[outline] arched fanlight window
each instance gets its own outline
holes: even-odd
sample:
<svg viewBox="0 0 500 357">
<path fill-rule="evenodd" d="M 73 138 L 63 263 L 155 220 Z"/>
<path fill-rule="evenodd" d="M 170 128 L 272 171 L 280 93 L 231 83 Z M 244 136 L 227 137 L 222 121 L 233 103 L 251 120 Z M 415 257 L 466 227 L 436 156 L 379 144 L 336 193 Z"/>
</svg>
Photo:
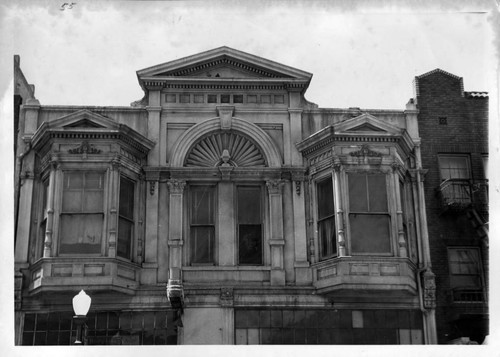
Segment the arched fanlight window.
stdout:
<svg viewBox="0 0 500 357">
<path fill-rule="evenodd" d="M 234 132 L 216 132 L 204 137 L 197 142 L 189 152 L 185 161 L 185 166 L 190 167 L 196 166 L 199 167 L 216 167 L 225 164 L 238 167 L 262 167 L 266 166 L 266 161 L 261 151 L 255 143 L 245 136 Z"/>
</svg>

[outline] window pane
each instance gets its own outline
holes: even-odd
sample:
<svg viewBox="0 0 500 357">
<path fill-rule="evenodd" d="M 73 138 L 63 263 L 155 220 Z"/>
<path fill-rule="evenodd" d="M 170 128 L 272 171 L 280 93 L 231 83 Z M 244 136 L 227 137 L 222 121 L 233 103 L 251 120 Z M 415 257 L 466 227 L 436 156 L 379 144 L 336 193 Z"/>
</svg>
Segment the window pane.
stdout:
<svg viewBox="0 0 500 357">
<path fill-rule="evenodd" d="M 321 219 L 330 216 L 334 214 L 334 208 L 333 187 L 331 178 L 318 182 L 317 187 L 318 214 L 318 219 Z"/>
<path fill-rule="evenodd" d="M 103 189 L 103 174 L 99 172 L 87 172 L 85 175 L 85 189 Z"/>
<path fill-rule="evenodd" d="M 126 218 L 133 219 L 134 205 L 134 182 L 123 177 L 120 177 L 120 184 L 119 207 L 119 215 Z"/>
<path fill-rule="evenodd" d="M 64 174 L 65 181 L 64 179 L 64 189 L 82 189 L 83 187 L 83 174 L 81 173 L 72 173 L 68 172 Z"/>
<path fill-rule="evenodd" d="M 330 257 L 336 254 L 337 248 L 336 250 L 335 227 L 335 220 L 333 216 L 329 218 L 322 221 L 318 222 L 318 232 L 320 241 L 321 251 L 321 257 L 323 258 Z"/>
<path fill-rule="evenodd" d="M 239 224 L 239 245 L 238 249 L 239 255 L 239 264 L 262 264 L 262 229 L 261 224 L 257 225 Z"/>
<path fill-rule="evenodd" d="M 192 204 L 191 223 L 194 224 L 214 224 L 214 186 L 205 186 L 203 187 L 193 187 L 191 191 Z"/>
<path fill-rule="evenodd" d="M 103 190 L 86 190 L 84 194 L 84 203 L 83 212 L 102 212 L 103 210 Z"/>
<path fill-rule="evenodd" d="M 367 175 L 368 182 L 369 200 L 369 212 L 387 212 L 387 200 L 386 179 L 384 174 L 379 174 L 375 175 Z"/>
<path fill-rule="evenodd" d="M 102 214 L 94 214 L 90 215 L 61 215 L 61 226 L 60 253 L 76 253 L 80 254 L 91 253 L 100 253 L 101 247 L 101 238 L 103 219 Z"/>
<path fill-rule="evenodd" d="M 125 219 L 121 218 L 119 220 L 118 238 L 117 243 L 117 255 L 126 259 L 130 259 L 131 248 L 131 244 L 133 235 L 133 227 L 134 227 L 133 223 Z"/>
<path fill-rule="evenodd" d="M 470 178 L 468 166 L 468 157 L 464 156 L 442 156 L 438 158 L 441 171 L 441 177 L 443 180 L 450 179 L 466 179 Z"/>
<path fill-rule="evenodd" d="M 238 187 L 237 191 L 238 209 L 238 224 L 257 224 L 261 223 L 261 192 L 260 187 Z"/>
<path fill-rule="evenodd" d="M 348 174 L 349 198 L 350 212 L 367 212 L 368 210 L 367 190 L 366 175 L 362 174 Z"/>
<path fill-rule="evenodd" d="M 391 251 L 389 228 L 389 217 L 385 215 L 374 215 L 350 214 L 351 248 L 353 253 L 390 253 Z"/>
<path fill-rule="evenodd" d="M 213 253 L 214 245 L 214 227 L 208 226 L 191 226 L 191 245 L 192 263 L 212 263 L 214 259 Z"/>
<path fill-rule="evenodd" d="M 65 191 L 63 195 L 62 211 L 65 212 L 81 212 L 82 208 L 81 206 L 82 204 L 82 195 L 83 191 Z"/>
</svg>

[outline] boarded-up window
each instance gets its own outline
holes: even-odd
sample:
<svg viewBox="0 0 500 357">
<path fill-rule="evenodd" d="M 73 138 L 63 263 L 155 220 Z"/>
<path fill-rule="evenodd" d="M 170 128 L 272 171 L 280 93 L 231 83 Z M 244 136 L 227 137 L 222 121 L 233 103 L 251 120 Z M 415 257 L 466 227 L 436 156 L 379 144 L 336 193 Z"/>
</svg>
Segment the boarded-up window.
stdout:
<svg viewBox="0 0 500 357">
<path fill-rule="evenodd" d="M 133 237 L 134 227 L 134 195 L 135 187 L 134 182 L 124 177 L 120 177 L 120 184 L 119 207 L 119 224 L 117 244 L 117 255 L 130 260 Z"/>
<path fill-rule="evenodd" d="M 64 174 L 63 193 L 63 199 L 61 213 L 61 228 L 59 253 L 63 254 L 76 254 L 101 253 L 101 245 L 103 222 L 104 174 L 101 172 L 67 172 Z"/>
<path fill-rule="evenodd" d="M 237 186 L 237 203 L 238 243 L 238 263 L 242 265 L 258 265 L 262 264 L 262 224 L 261 201 L 261 190 L 260 186 Z"/>
<path fill-rule="evenodd" d="M 386 179 L 384 174 L 360 174 L 348 173 L 349 197 L 349 206 L 350 204 L 349 216 L 351 239 L 351 248 L 352 254 L 379 253 L 391 253 L 390 228 L 390 220 L 388 210 Z"/>
<path fill-rule="evenodd" d="M 190 231 L 191 262 L 195 264 L 209 264 L 214 262 L 215 227 L 215 186 L 193 186 L 190 191 L 191 200 Z"/>
<path fill-rule="evenodd" d="M 323 259 L 331 257 L 336 255 L 337 249 L 335 236 L 335 218 L 334 201 L 332 179 L 328 177 L 328 179 L 318 182 L 316 187 L 317 191 L 318 219 L 317 225 L 318 227 L 318 234 L 320 249 L 320 258 Z"/>
</svg>

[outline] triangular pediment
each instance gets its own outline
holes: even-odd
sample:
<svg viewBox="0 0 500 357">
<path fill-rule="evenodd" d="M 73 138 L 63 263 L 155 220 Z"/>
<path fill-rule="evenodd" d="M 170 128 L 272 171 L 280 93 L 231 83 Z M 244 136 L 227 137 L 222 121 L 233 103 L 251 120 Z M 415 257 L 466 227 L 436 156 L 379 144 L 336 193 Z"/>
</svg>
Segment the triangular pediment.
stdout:
<svg viewBox="0 0 500 357">
<path fill-rule="evenodd" d="M 241 79 L 250 78 L 280 78 L 310 80 L 312 76 L 310 73 L 250 54 L 224 46 L 208 51 L 144 69 L 137 72 L 138 78 L 147 78 L 151 79 L 155 78 L 176 77 L 221 78 L 237 78 Z"/>
<path fill-rule="evenodd" d="M 384 133 L 396 135 L 402 133 L 402 129 L 392 125 L 374 116 L 367 113 L 361 115 L 344 121 L 335 125 L 334 126 L 335 133 L 339 133 L 368 134 L 379 134 L 379 135 Z"/>
<path fill-rule="evenodd" d="M 75 112 L 50 122 L 47 124 L 51 128 L 74 129 L 82 128 L 80 129 L 118 129 L 119 124 L 108 118 L 96 113 L 86 109 Z"/>
</svg>

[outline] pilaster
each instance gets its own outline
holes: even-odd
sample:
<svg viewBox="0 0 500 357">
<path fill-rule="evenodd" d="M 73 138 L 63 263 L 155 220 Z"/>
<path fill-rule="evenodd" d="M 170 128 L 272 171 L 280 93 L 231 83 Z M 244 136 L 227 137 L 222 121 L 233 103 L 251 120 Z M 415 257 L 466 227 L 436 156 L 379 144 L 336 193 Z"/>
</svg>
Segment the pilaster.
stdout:
<svg viewBox="0 0 500 357">
<path fill-rule="evenodd" d="M 284 249 L 283 249 L 285 242 L 283 234 L 283 219 L 282 196 L 282 190 L 283 182 L 280 180 L 271 180 L 266 182 L 269 194 L 269 201 L 270 223 L 271 235 L 269 241 L 271 256 L 271 285 L 285 285 L 284 254 Z"/>
<path fill-rule="evenodd" d="M 312 280 L 311 272 L 309 268 L 309 263 L 307 260 L 307 238 L 305 222 L 305 214 L 304 183 L 305 177 L 303 173 L 293 172 L 292 175 L 292 185 L 295 189 L 292 192 L 293 218 L 295 258 L 294 264 L 296 284 L 306 284 Z"/>
<path fill-rule="evenodd" d="M 170 180 L 166 182 L 169 189 L 169 220 L 168 235 L 169 257 L 169 261 L 170 279 L 181 279 L 180 274 L 182 267 L 182 252 L 183 242 L 183 195 L 186 182 L 181 180 Z"/>
<path fill-rule="evenodd" d="M 142 264 L 143 270 L 141 276 L 141 282 L 144 284 L 155 284 L 157 281 L 158 257 L 158 219 L 159 193 L 157 187 L 156 187 L 159 180 L 158 175 L 151 174 L 147 179 L 149 184 L 149 189 L 146 195 L 146 227 L 144 247 L 144 261 Z"/>
<path fill-rule="evenodd" d="M 218 185 L 218 213 L 217 217 L 218 229 L 218 239 L 216 240 L 218 243 L 218 264 L 221 266 L 232 266 L 236 265 L 236 254 L 235 250 L 236 242 L 234 238 L 235 216 L 233 206 L 233 184 L 228 181 L 220 181 Z"/>
</svg>

